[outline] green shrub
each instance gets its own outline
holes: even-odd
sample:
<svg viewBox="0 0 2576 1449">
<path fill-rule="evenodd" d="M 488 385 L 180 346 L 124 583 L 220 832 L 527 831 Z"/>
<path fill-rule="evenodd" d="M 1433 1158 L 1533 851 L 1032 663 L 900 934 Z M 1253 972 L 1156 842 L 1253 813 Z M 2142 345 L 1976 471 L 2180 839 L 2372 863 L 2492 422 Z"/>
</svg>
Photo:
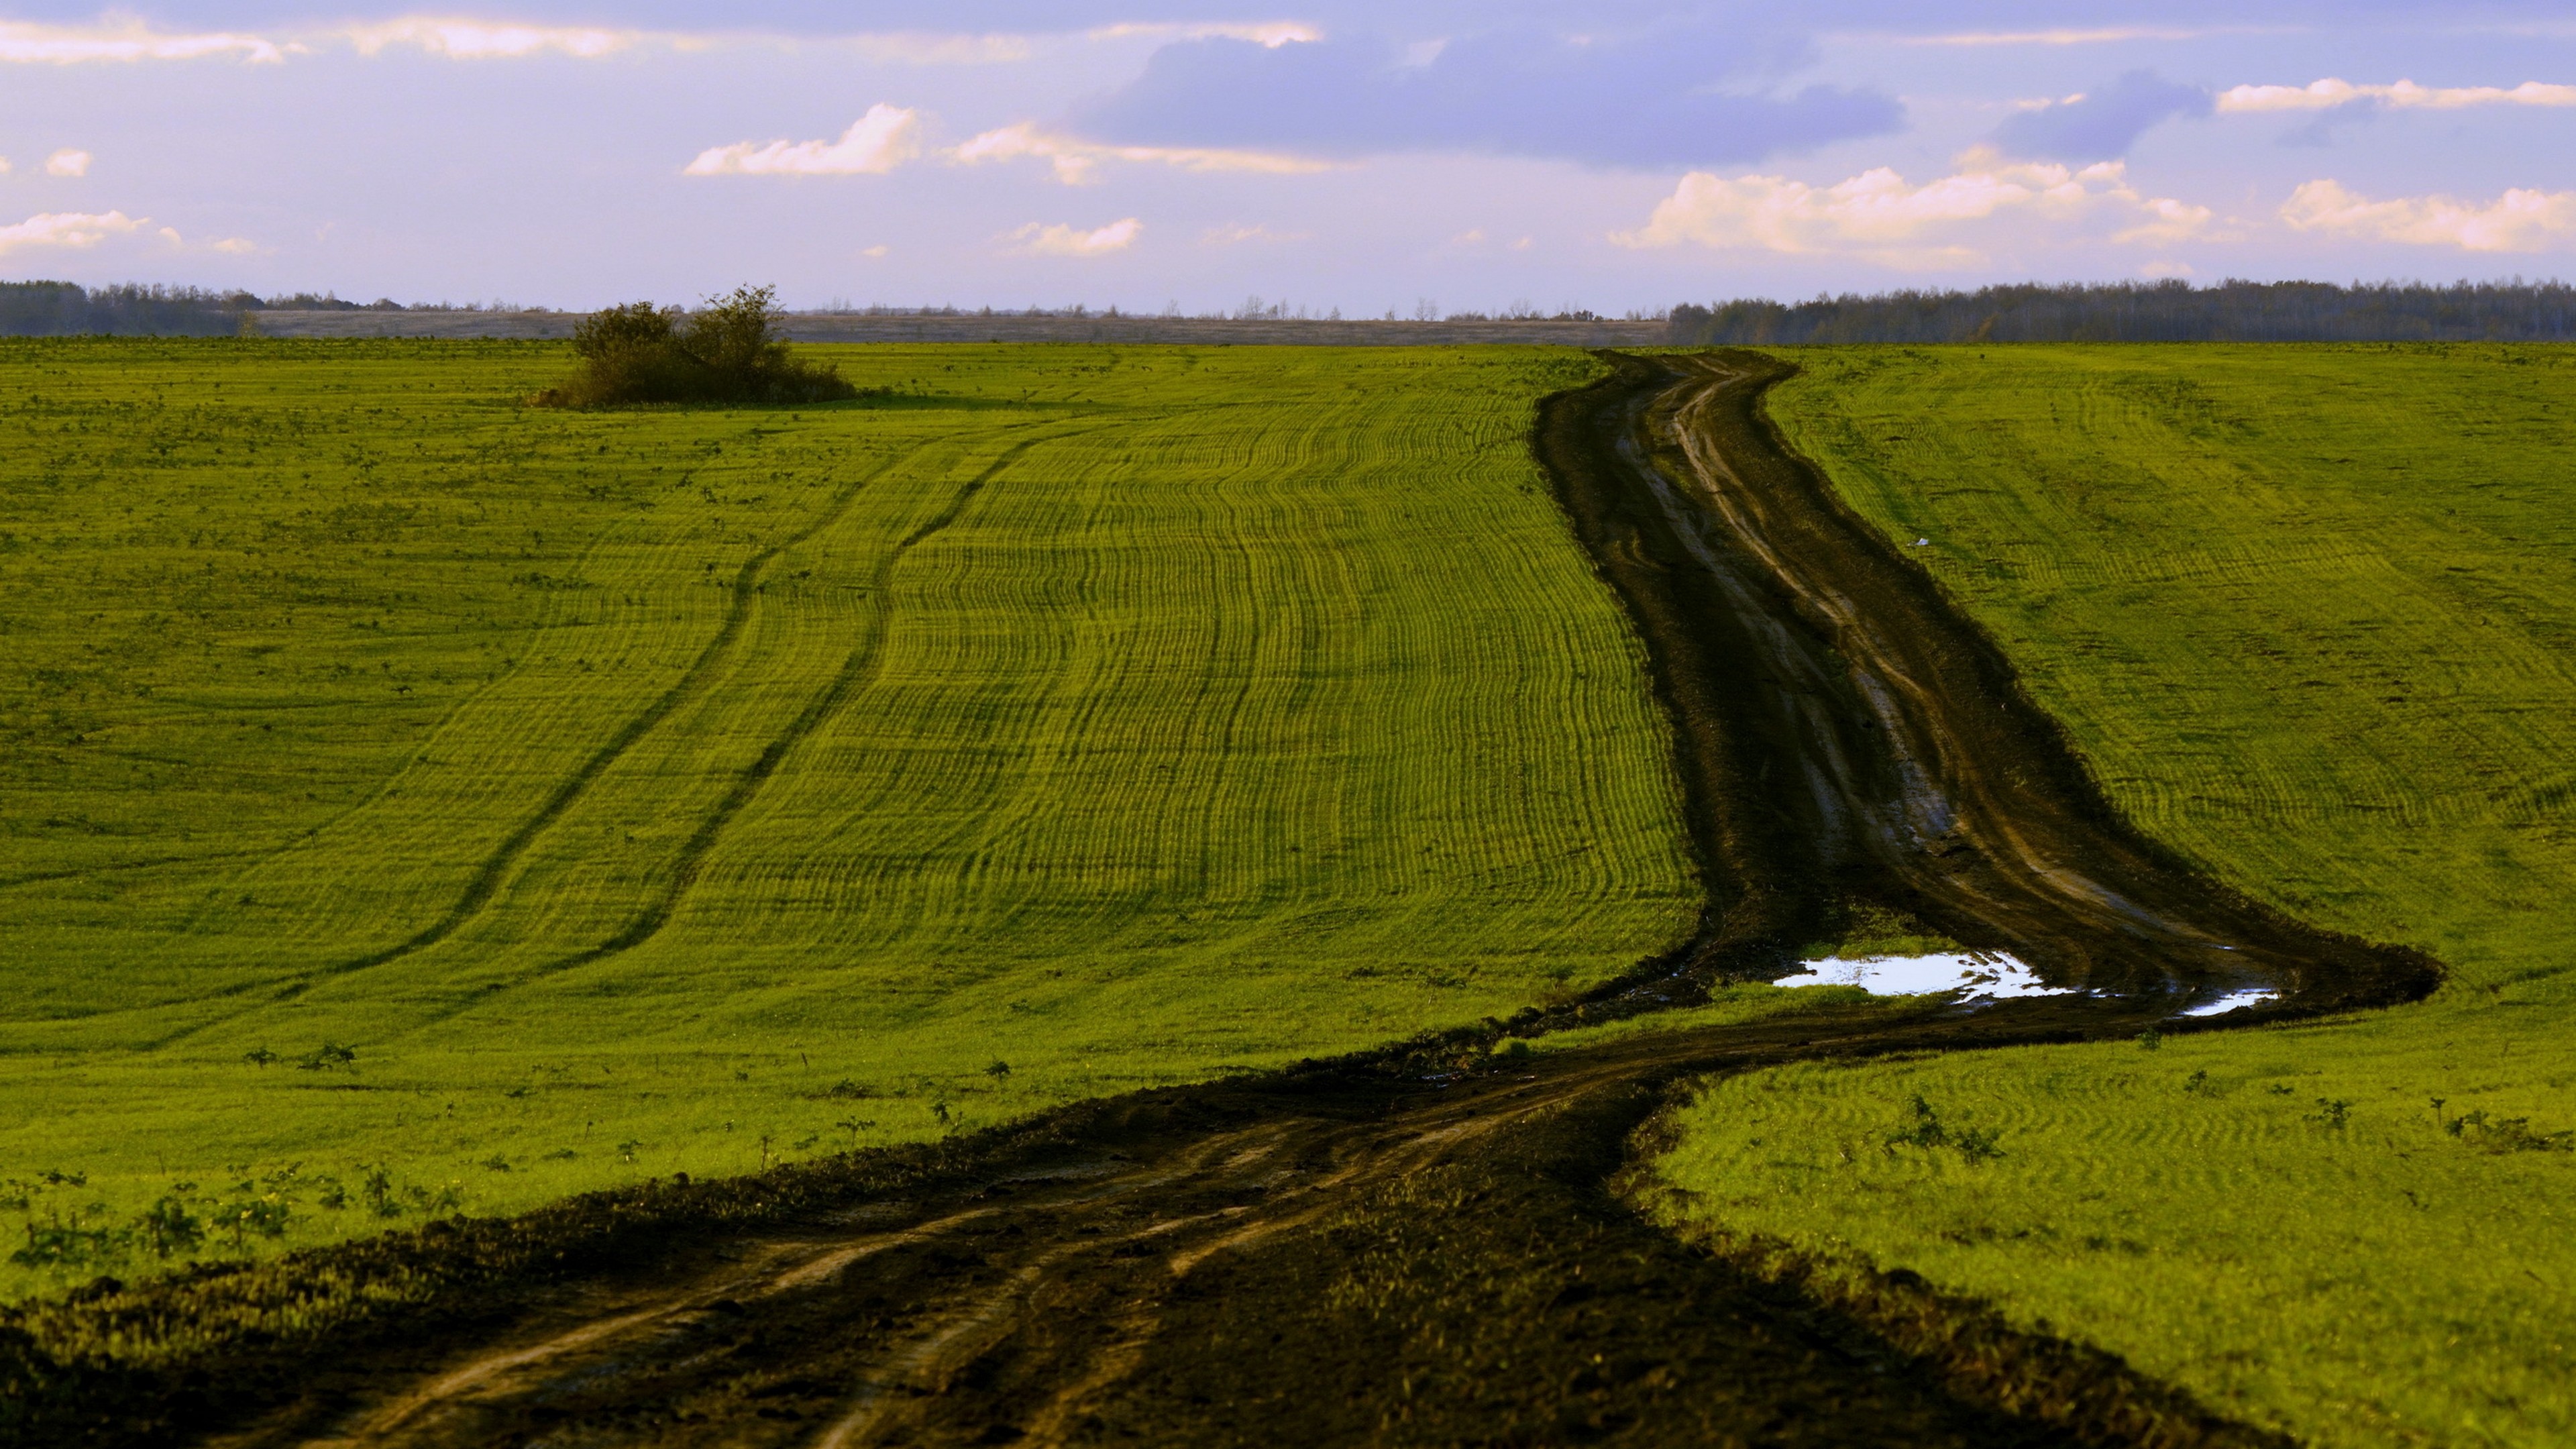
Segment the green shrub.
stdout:
<svg viewBox="0 0 2576 1449">
<path fill-rule="evenodd" d="M 840 377 L 836 367 L 799 361 L 776 332 L 775 288 L 743 286 L 691 313 L 643 301 L 596 311 L 578 325 L 572 342 L 581 366 L 571 379 L 536 395 L 539 405 L 569 407 L 596 407 L 658 403 L 725 402 L 771 404 L 804 403 L 855 398 L 859 390 Z"/>
</svg>

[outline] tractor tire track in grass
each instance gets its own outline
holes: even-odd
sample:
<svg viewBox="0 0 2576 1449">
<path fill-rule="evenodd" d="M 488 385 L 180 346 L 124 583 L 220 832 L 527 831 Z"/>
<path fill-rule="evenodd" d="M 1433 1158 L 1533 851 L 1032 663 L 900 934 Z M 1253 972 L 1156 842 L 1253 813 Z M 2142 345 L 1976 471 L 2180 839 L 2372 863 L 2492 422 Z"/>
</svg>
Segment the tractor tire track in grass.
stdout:
<svg viewBox="0 0 2576 1449">
<path fill-rule="evenodd" d="M 342 1333 L 199 1349 L 147 1385 L 60 1369 L 56 1400 L 22 1413 L 107 1416 L 99 1441 L 169 1442 L 183 1426 L 228 1449 L 294 1445 L 1330 1444 L 2279 1445 L 2092 1349 L 2024 1332 L 1895 1273 L 1831 1306 L 1654 1228 L 1613 1186 L 1660 1110 L 1697 1080 L 1786 1063 L 2135 1035 L 2219 983 L 2254 978 L 2285 989 L 2285 1004 L 2201 1027 L 2406 999 L 2429 983 L 2431 962 L 2310 932 L 2234 900 L 2127 831 L 1979 634 L 1762 429 L 1757 399 L 1780 365 L 1752 355 L 1614 362 L 1616 375 L 1543 406 L 1536 440 L 1578 536 L 1636 621 L 1674 730 L 1711 904 L 1698 942 L 1579 1004 L 1274 1073 L 1096 1101 L 939 1146 L 865 1153 L 728 1181 L 619 1189 L 507 1221 L 464 1221 L 313 1252 L 232 1279 L 146 1290 L 118 1322 L 264 1321 L 292 1308 Z M 1949 1001 L 1823 1006 L 1751 1022 L 1650 1031 L 1532 1054 L 1495 1050 L 1521 1038 L 1691 1003 L 1708 983 L 1782 974 L 1797 943 L 1850 898 L 1911 910 L 1972 944 L 2013 949 L 2088 992 L 1966 1009 Z M 2214 969 L 2207 942 L 2241 947 Z"/>
<path fill-rule="evenodd" d="M 764 574 L 773 562 L 836 524 L 870 483 L 921 455 L 927 448 L 917 448 L 870 469 L 844 487 L 805 527 L 751 556 L 736 571 L 725 618 L 682 675 L 557 784 L 540 805 L 479 864 L 455 902 L 440 919 L 401 943 L 333 965 L 321 973 L 267 993 L 273 999 L 291 999 L 323 980 L 386 965 L 440 943 L 468 924 L 491 903 L 527 851 L 582 800 L 599 778 L 681 708 L 702 693 L 732 654 L 759 602 Z M 751 768 L 749 790 L 741 783 L 720 802 L 711 825 L 702 827 L 681 852 L 682 870 L 688 880 L 723 824 L 776 765 L 786 748 L 775 741 Z M 899 543 L 880 566 L 870 588 L 880 587 L 894 559 L 949 520 L 986 481 L 1035 442 L 1021 441 L 966 485 L 945 514 Z M 615 939 L 558 965 L 576 964 L 627 949 L 656 931 L 685 887 L 685 879 Z M 822 718 L 812 706 L 788 731 L 798 739 Z M 829 697 L 836 700 L 846 693 L 848 668 Z"/>
<path fill-rule="evenodd" d="M 872 602 L 867 627 L 830 683 L 744 768 L 677 853 L 670 876 L 657 898 L 616 934 L 597 945 L 546 963 L 540 974 L 568 970 L 616 956 L 649 940 L 666 925 L 703 871 L 706 862 L 727 827 L 757 795 L 791 753 L 843 707 L 854 693 L 865 686 L 878 666 L 889 621 L 886 589 L 909 552 L 952 526 L 983 488 L 1046 437 L 1017 442 L 960 487 L 939 512 L 887 549 L 871 573 L 865 592 Z"/>
</svg>

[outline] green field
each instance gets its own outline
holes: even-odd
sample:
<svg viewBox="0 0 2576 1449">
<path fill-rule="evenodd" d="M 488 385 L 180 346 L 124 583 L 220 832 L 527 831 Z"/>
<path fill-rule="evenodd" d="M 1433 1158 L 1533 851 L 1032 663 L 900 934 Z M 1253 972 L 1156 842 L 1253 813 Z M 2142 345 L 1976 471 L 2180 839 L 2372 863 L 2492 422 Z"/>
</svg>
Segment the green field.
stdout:
<svg viewBox="0 0 2576 1449">
<path fill-rule="evenodd" d="M 1683 1114 L 1684 1140 L 1660 1165 L 1676 1218 L 1727 1234 L 1768 1236 L 1845 1263 L 1901 1268 L 2118 1353 L 2226 1411 L 2327 1445 L 2567 1444 L 2576 1427 L 2576 836 L 2576 349 L 2485 346 L 1814 349 L 1769 404 L 1784 431 L 1867 517 L 1907 545 L 1996 637 L 2132 819 L 2233 886 L 2318 924 L 2432 951 L 2455 975 L 2428 1003 L 2362 1017 L 2239 1034 L 1769 1071 L 1715 1083 Z M 2001 1156 L 1921 1143 L 1990 1131 Z"/>
<path fill-rule="evenodd" d="M 1686 934 L 1698 910 L 1663 726 L 1624 621 L 1559 518 L 1525 444 L 1535 399 L 1594 375 L 1590 359 L 1559 351 L 991 347 L 814 349 L 890 399 L 793 411 L 570 413 L 522 405 L 568 358 L 535 344 L 61 342 L 0 344 L 0 1020 L 0 1170 L 8 1295 L 183 1258 L 323 1241 L 452 1207 L 492 1213 L 643 1175 L 708 1174 L 985 1125 L 1072 1099 L 1362 1047 L 1599 982 Z"/>
</svg>

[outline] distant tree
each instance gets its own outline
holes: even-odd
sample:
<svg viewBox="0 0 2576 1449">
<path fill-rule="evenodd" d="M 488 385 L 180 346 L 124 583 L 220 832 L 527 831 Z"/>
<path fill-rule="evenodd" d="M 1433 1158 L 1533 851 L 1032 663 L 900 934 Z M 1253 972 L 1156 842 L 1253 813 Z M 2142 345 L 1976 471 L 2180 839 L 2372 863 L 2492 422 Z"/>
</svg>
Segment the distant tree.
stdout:
<svg viewBox="0 0 2576 1449">
<path fill-rule="evenodd" d="M 571 379 L 538 395 L 537 402 L 549 406 L 592 407 L 655 403 L 734 402 L 769 404 L 806 403 L 856 397 L 859 390 L 838 375 L 837 368 L 798 360 L 775 328 L 784 315 L 775 305 L 775 288 L 742 286 L 690 313 L 641 301 L 594 312 L 577 324 L 572 345 L 581 365 Z"/>
</svg>

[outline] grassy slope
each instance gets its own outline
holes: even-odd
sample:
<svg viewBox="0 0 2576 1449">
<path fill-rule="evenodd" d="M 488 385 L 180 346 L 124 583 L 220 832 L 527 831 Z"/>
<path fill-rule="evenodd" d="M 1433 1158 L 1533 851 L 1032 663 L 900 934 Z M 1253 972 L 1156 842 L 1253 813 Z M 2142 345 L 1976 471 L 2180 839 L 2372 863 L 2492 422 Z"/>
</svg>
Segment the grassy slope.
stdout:
<svg viewBox="0 0 2576 1449">
<path fill-rule="evenodd" d="M 12 403 L 0 432 L 0 940 L 12 965 L 0 1027 L 0 1171 L 31 1224 L 118 1223 L 173 1191 L 197 1213 L 275 1193 L 292 1201 L 291 1244 L 366 1228 L 363 1163 L 390 1170 L 394 1207 L 451 1192 L 485 1212 L 652 1173 L 712 1173 L 992 1121 L 1072 1098 L 1358 1047 L 1601 979 L 1672 941 L 1696 914 L 1661 726 L 1621 619 L 1555 515 L 1523 440 L 1534 400 L 1592 367 L 1558 352 L 1072 348 L 830 349 L 859 383 L 902 386 L 899 404 L 769 413 L 562 415 L 513 403 L 563 365 L 556 351 L 502 344 L 44 344 L 0 349 Z M 126 1261 L 12 1270 L 19 1292 Z M 355 1047 L 355 1067 L 294 1068 L 325 1041 Z"/>
<path fill-rule="evenodd" d="M 2355 1020 L 2164 1042 L 2037 1049 L 1848 1069 L 1791 1068 L 1713 1085 L 1662 1174 L 1699 1197 L 1690 1217 L 1920 1273 L 2119 1352 L 2228 1409 L 2326 1444 L 2561 1444 L 2576 1436 L 2576 1152 L 2517 1148 L 2516 1132 L 2444 1127 L 2476 1111 L 2542 1136 L 2576 1128 L 2576 808 L 2576 515 L 2567 508 L 2576 351 L 2528 348 L 2031 348 L 1800 352 L 1807 373 L 1775 394 L 1772 414 L 1864 514 L 1906 543 L 1994 634 L 2134 819 L 2238 887 L 2324 925 L 2433 950 L 2457 975 L 2431 1002 Z M 1916 1097 L 1948 1126 L 1996 1130 L 2004 1156 L 1989 1162 L 1887 1141 L 1916 1122 Z"/>
</svg>

